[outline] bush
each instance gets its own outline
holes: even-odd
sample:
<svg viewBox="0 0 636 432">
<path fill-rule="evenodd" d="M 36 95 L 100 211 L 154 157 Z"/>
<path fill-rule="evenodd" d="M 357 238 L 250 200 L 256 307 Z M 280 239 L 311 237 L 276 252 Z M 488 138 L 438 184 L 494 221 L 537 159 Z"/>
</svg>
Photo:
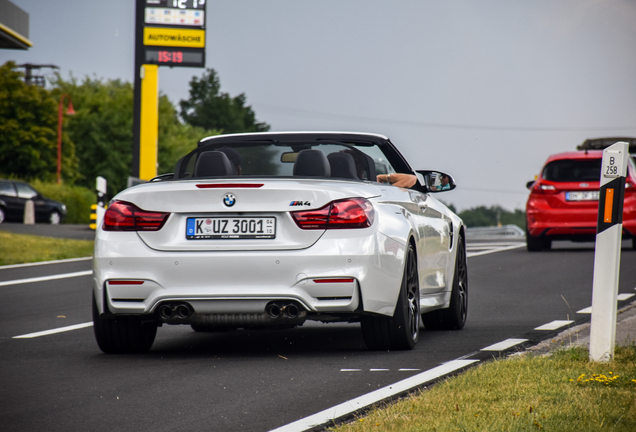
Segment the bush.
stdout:
<svg viewBox="0 0 636 432">
<path fill-rule="evenodd" d="M 97 200 L 97 196 L 95 192 L 83 187 L 77 186 L 71 186 L 63 184 L 52 183 L 48 183 L 36 180 L 29 183 L 45 197 L 64 203 L 67 208 L 67 215 L 63 223 L 74 224 L 90 224 L 91 205 L 96 204 Z"/>
</svg>

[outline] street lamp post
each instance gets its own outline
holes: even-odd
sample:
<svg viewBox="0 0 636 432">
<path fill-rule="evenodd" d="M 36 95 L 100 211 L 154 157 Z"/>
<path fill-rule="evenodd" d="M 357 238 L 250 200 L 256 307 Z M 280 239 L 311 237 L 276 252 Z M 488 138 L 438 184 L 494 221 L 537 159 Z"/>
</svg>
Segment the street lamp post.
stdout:
<svg viewBox="0 0 636 432">
<path fill-rule="evenodd" d="M 58 106 L 58 119 L 57 154 L 57 183 L 59 184 L 61 181 L 61 172 L 62 150 L 62 136 L 63 110 L 63 102 L 65 98 L 68 98 L 68 107 L 65 114 L 71 115 L 75 114 L 72 103 L 71 97 L 67 94 L 63 94 L 60 99 Z"/>
</svg>

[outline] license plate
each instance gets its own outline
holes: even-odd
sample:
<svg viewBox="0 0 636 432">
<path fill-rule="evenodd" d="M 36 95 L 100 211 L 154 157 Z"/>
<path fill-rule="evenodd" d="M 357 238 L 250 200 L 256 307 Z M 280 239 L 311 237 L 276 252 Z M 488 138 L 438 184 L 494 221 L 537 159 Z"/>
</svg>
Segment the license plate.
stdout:
<svg viewBox="0 0 636 432">
<path fill-rule="evenodd" d="M 575 191 L 571 192 L 566 192 L 566 201 L 599 201 L 599 191 Z"/>
<path fill-rule="evenodd" d="M 186 239 L 192 240 L 203 239 L 222 239 L 226 240 L 245 239 L 274 239 L 276 236 L 276 218 L 272 217 L 262 218 L 249 218 L 239 217 L 233 218 L 188 218 L 186 226 Z"/>
</svg>

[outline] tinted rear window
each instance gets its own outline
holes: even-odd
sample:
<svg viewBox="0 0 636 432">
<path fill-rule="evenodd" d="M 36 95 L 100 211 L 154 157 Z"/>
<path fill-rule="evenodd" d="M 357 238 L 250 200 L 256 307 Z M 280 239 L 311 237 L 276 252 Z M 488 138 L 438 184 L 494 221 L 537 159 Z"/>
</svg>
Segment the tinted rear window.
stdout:
<svg viewBox="0 0 636 432">
<path fill-rule="evenodd" d="M 592 181 L 600 181 L 602 159 L 592 159 L 590 160 L 559 160 L 551 162 L 545 166 L 542 175 L 543 178 L 550 181 L 561 182 Z"/>
</svg>

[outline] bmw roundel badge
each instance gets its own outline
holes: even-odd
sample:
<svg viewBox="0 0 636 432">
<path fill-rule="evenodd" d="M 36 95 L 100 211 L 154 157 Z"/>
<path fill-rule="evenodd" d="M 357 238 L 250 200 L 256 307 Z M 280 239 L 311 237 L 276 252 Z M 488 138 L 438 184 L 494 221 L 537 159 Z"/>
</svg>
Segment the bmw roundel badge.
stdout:
<svg viewBox="0 0 636 432">
<path fill-rule="evenodd" d="M 224 195 L 223 202 L 227 207 L 230 207 L 234 205 L 236 201 L 236 199 L 235 195 L 230 193 L 227 193 Z"/>
</svg>

